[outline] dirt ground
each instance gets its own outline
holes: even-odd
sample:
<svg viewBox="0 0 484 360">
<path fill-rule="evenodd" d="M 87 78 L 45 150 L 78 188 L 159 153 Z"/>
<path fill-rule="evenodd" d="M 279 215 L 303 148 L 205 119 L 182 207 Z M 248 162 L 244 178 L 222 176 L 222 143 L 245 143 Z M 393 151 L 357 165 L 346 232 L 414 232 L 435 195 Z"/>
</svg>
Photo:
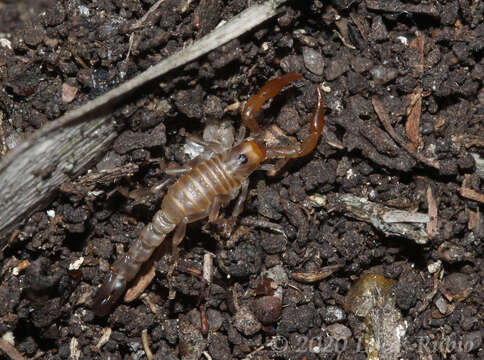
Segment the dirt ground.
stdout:
<svg viewBox="0 0 484 360">
<path fill-rule="evenodd" d="M 387 299 L 402 328 L 400 359 L 484 359 L 484 311 L 483 212 L 484 192 L 484 2 L 468 0 L 414 1 L 356 0 L 290 1 L 277 17 L 194 62 L 161 78 L 159 82 L 144 89 L 112 115 L 120 133 L 109 150 L 86 175 L 62 186 L 53 202 L 24 221 L 0 254 L 0 335 L 28 359 L 144 359 L 149 347 L 153 359 L 366 359 L 363 338 L 378 335 L 378 324 L 359 315 L 344 299 L 353 283 L 364 274 L 375 273 L 394 280 Z M 255 2 L 246 0 L 166 0 L 138 29 L 132 25 L 146 13 L 156 0 L 34 0 L 28 1 L 0 0 L 0 102 L 2 155 L 45 124 L 113 88 L 199 38 Z M 140 298 L 119 304 L 107 317 L 96 317 L 89 305 L 97 286 L 103 282 L 112 263 L 134 241 L 159 207 L 163 194 L 149 189 L 166 178 L 163 169 L 170 162 L 182 164 L 189 159 L 184 149 L 187 134 L 201 135 L 207 124 L 225 121 L 239 130 L 241 107 L 266 81 L 287 72 L 300 72 L 305 79 L 288 89 L 263 111 L 263 125 L 276 124 L 284 133 L 302 140 L 308 135 L 308 121 L 316 102 L 314 87 L 319 83 L 324 93 L 326 121 L 322 139 L 313 154 L 292 162 L 273 178 L 260 171 L 251 176 L 249 197 L 234 234 L 227 242 L 220 227 L 202 222 L 191 224 L 180 248 L 180 261 L 169 283 L 170 251 L 159 251 L 151 271 L 155 276 Z M 386 233 L 369 220 L 364 221 L 341 198 L 349 194 L 406 214 L 403 224 L 421 226 L 421 243 L 404 234 Z M 205 282 L 202 269 L 206 253 L 213 253 L 212 283 Z M 107 180 L 91 180 L 104 171 L 115 173 Z M 429 221 L 409 220 L 412 214 L 426 214 Z M 0 359 L 16 358 L 13 352 L 0 350 Z M 128 60 L 130 34 L 135 36 Z"/>
</svg>

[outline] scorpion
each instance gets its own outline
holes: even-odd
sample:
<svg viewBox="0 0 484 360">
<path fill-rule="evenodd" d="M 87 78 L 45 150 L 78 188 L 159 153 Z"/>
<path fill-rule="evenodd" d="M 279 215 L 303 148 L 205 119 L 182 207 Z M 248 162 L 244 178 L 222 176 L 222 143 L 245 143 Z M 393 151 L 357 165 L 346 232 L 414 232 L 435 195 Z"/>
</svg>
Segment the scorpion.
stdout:
<svg viewBox="0 0 484 360">
<path fill-rule="evenodd" d="M 308 155 L 316 146 L 323 129 L 324 119 L 324 110 L 321 89 L 316 85 L 317 101 L 310 122 L 310 134 L 301 144 L 297 143 L 289 146 L 267 147 L 263 139 L 261 130 L 255 116 L 266 101 L 270 100 L 280 93 L 285 86 L 294 81 L 303 79 L 302 75 L 295 73 L 288 73 L 266 83 L 257 94 L 248 99 L 242 111 L 241 137 L 232 148 L 223 149 L 221 144 L 199 140 L 202 146 L 211 149 L 190 161 L 183 167 L 169 169 L 166 174 L 179 176 L 176 182 L 169 186 L 162 201 L 161 209 L 156 212 L 151 222 L 143 228 L 139 237 L 112 267 L 111 272 L 94 297 L 92 308 L 96 315 L 103 316 L 109 313 L 126 289 L 127 283 L 137 275 L 143 263 L 149 259 L 154 251 L 163 241 L 167 235 L 173 231 L 172 247 L 174 254 L 185 235 L 187 224 L 206 218 L 212 223 L 217 219 L 220 208 L 227 206 L 229 202 L 238 197 L 233 208 L 231 220 L 235 221 L 242 211 L 244 202 L 248 194 L 249 176 L 256 170 L 263 170 L 274 174 L 282 168 L 288 160 Z M 245 127 L 249 128 L 250 136 L 244 139 Z M 262 163 L 271 159 L 276 159 L 275 163 Z"/>
</svg>

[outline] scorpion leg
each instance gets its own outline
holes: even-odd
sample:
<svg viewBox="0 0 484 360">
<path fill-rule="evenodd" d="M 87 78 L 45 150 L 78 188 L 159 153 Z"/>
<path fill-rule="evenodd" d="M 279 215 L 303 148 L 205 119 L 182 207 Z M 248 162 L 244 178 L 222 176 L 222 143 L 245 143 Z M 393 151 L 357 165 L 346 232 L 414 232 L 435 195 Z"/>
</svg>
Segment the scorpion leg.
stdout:
<svg viewBox="0 0 484 360">
<path fill-rule="evenodd" d="M 179 176 L 185 174 L 189 172 L 193 169 L 193 165 L 189 163 L 184 166 L 171 166 L 168 168 L 167 168 L 164 170 L 165 174 L 169 175 L 170 176 Z"/>
<path fill-rule="evenodd" d="M 175 298 L 176 292 L 174 289 L 174 283 L 173 274 L 175 269 L 177 265 L 179 254 L 178 246 L 183 240 L 185 236 L 188 222 L 187 217 L 186 217 L 176 226 L 172 241 L 172 262 L 168 271 L 167 277 L 169 285 L 169 293 L 168 297 L 171 301 Z"/>
<path fill-rule="evenodd" d="M 286 158 L 284 159 L 302 157 L 310 153 L 314 149 L 317 144 L 323 128 L 324 120 L 324 105 L 323 105 L 321 89 L 317 85 L 316 89 L 317 97 L 317 103 L 312 115 L 310 125 L 310 134 L 306 140 L 302 144 L 291 146 L 267 149 L 267 158 Z"/>
<path fill-rule="evenodd" d="M 221 195 L 218 196 L 222 199 L 222 204 L 225 206 L 229 201 L 237 197 L 237 200 L 234 205 L 231 217 L 228 219 L 219 219 L 212 221 L 217 223 L 222 234 L 227 237 L 231 235 L 237 221 L 238 216 L 242 213 L 245 201 L 247 197 L 248 191 L 249 179 L 247 178 L 242 182 L 240 192 L 238 190 L 235 194 Z"/>
<path fill-rule="evenodd" d="M 194 143 L 202 147 L 203 149 L 199 156 L 192 159 L 182 166 L 170 164 L 168 168 L 164 169 L 165 173 L 170 176 L 180 176 L 190 172 L 195 166 L 211 157 L 215 153 L 219 153 L 225 150 L 222 144 L 215 142 L 208 142 L 197 137 L 190 135 L 190 140 Z"/>
<path fill-rule="evenodd" d="M 168 272 L 168 280 L 170 284 L 169 299 L 174 299 L 175 295 L 175 291 L 171 290 L 174 288 L 173 283 L 173 273 L 176 267 L 179 256 L 179 251 L 178 247 L 183 240 L 185 236 L 188 223 L 194 222 L 204 218 L 208 216 L 209 210 L 187 216 L 178 224 L 175 230 L 172 241 L 172 247 L 173 261 Z"/>
<path fill-rule="evenodd" d="M 176 179 L 172 178 L 174 177 L 170 177 L 154 185 L 150 188 L 150 191 L 153 193 L 158 193 L 162 191 L 174 183 Z"/>
<path fill-rule="evenodd" d="M 178 259 L 178 253 L 179 255 L 178 247 L 185 237 L 188 220 L 187 222 L 186 218 L 179 223 L 175 229 L 175 230 L 172 241 L 172 252 L 175 263 Z"/>
<path fill-rule="evenodd" d="M 218 217 L 219 215 L 219 211 L 222 204 L 222 201 L 220 197 L 219 196 L 215 196 L 209 209 L 208 214 L 208 221 L 211 223 L 215 221 Z"/>
<path fill-rule="evenodd" d="M 203 148 L 203 152 L 214 152 L 218 153 L 223 151 L 225 149 L 224 148 L 223 144 L 215 141 L 207 141 L 193 135 L 188 135 L 189 140 Z"/>
<path fill-rule="evenodd" d="M 242 116 L 243 124 L 249 128 L 251 132 L 257 134 L 261 133 L 260 127 L 255 119 L 255 115 L 266 101 L 273 98 L 289 83 L 296 80 L 302 79 L 302 75 L 295 73 L 288 73 L 266 83 L 257 94 L 249 98 L 242 112 Z"/>
<path fill-rule="evenodd" d="M 174 233 L 172 241 L 172 250 L 175 263 L 178 259 L 178 247 L 185 237 L 187 225 L 189 223 L 195 222 L 202 219 L 207 217 L 209 214 L 209 209 L 201 212 L 194 214 L 186 216 L 176 227 Z"/>
<path fill-rule="evenodd" d="M 230 196 L 226 195 L 217 195 L 219 196 L 215 196 L 210 207 L 208 211 L 208 220 L 211 224 L 212 223 L 216 221 L 219 215 L 219 211 L 221 207 L 222 206 L 230 201 Z"/>
<path fill-rule="evenodd" d="M 236 218 L 242 213 L 247 196 L 248 192 L 249 180 L 247 177 L 242 183 L 240 193 L 234 206 L 231 218 L 231 221 L 235 223 Z"/>
</svg>

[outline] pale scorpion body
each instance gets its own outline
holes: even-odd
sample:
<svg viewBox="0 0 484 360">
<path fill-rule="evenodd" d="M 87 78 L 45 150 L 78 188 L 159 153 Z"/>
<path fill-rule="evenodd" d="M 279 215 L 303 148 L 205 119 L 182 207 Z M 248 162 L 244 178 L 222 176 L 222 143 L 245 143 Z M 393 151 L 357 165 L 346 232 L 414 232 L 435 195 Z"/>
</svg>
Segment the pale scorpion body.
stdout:
<svg viewBox="0 0 484 360">
<path fill-rule="evenodd" d="M 243 122 L 251 131 L 251 136 L 228 150 L 215 153 L 208 157 L 200 157 L 189 163 L 187 167 L 172 172 L 181 176 L 168 190 L 162 201 L 161 208 L 154 216 L 152 222 L 145 226 L 139 237 L 126 253 L 117 261 L 107 279 L 98 291 L 93 302 L 93 309 L 98 316 L 106 315 L 125 291 L 128 282 L 136 276 L 142 264 L 150 258 L 153 252 L 163 241 L 170 232 L 175 231 L 173 238 L 173 246 L 175 250 L 185 236 L 187 224 L 208 217 L 209 222 L 215 221 L 221 206 L 225 206 L 240 193 L 232 214 L 233 221 L 241 213 L 248 189 L 248 176 L 257 169 L 274 172 L 280 169 L 289 159 L 304 156 L 313 150 L 317 143 L 323 128 L 324 118 L 321 90 L 316 86 L 317 102 L 311 121 L 311 134 L 301 145 L 273 148 L 267 148 L 262 138 L 261 132 L 254 116 L 266 101 L 277 95 L 288 83 L 302 78 L 300 74 L 290 73 L 270 81 L 254 96 L 247 101 L 242 114 Z M 265 160 L 279 158 L 275 164 L 260 164 Z"/>
</svg>

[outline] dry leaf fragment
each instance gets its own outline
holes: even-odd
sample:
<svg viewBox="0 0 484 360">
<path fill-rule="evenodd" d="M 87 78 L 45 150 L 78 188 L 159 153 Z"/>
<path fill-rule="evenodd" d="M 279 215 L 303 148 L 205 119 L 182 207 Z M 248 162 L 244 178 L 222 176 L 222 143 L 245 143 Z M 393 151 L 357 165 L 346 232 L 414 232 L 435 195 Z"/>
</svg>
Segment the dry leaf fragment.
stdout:
<svg viewBox="0 0 484 360">
<path fill-rule="evenodd" d="M 467 174 L 466 174 L 462 184 L 462 187 L 460 189 L 460 195 L 471 200 L 477 201 L 481 203 L 484 203 L 484 194 L 467 187 L 467 185 L 470 179 L 471 175 Z"/>
<path fill-rule="evenodd" d="M 415 65 L 416 70 L 419 72 L 423 72 L 424 68 L 424 56 L 425 40 L 425 36 L 423 35 L 419 35 L 410 43 L 410 47 L 416 48 L 419 54 L 419 63 Z"/>
<path fill-rule="evenodd" d="M 427 191 L 427 198 L 428 214 L 430 218 L 430 220 L 426 225 L 427 235 L 428 233 L 429 238 L 433 238 L 436 234 L 437 233 L 438 221 L 438 209 L 436 201 L 433 195 L 431 186 L 428 186 Z"/>
<path fill-rule="evenodd" d="M 438 161 L 434 159 L 427 158 L 419 153 L 405 142 L 396 132 L 392 126 L 389 115 L 384 105 L 377 97 L 372 97 L 372 103 L 375 111 L 384 128 L 396 143 L 403 147 L 406 151 L 416 159 L 427 165 L 440 170 L 440 165 Z"/>
<path fill-rule="evenodd" d="M 299 282 L 308 284 L 320 281 L 328 277 L 344 265 L 332 265 L 323 268 L 319 271 L 315 272 L 308 272 L 302 273 L 298 272 L 296 273 L 292 273 L 292 278 Z"/>
<path fill-rule="evenodd" d="M 407 119 L 405 127 L 407 136 L 411 142 L 413 146 L 420 150 L 423 146 L 424 143 L 422 138 L 420 135 L 420 124 L 422 105 L 422 89 L 418 86 L 413 93 L 409 95 L 410 101 L 411 101 L 407 109 Z"/>
<path fill-rule="evenodd" d="M 479 147 L 484 147 L 484 137 L 479 136 L 470 134 L 463 134 L 461 135 L 453 136 L 452 139 L 454 142 L 465 146 L 467 150 L 468 149 L 474 146 Z"/>
<path fill-rule="evenodd" d="M 154 357 L 149 345 L 149 337 L 147 329 L 144 329 L 143 328 L 141 337 L 144 351 L 148 360 L 152 360 Z"/>
<path fill-rule="evenodd" d="M 124 297 L 124 302 L 130 302 L 138 298 L 144 291 L 151 282 L 155 276 L 155 267 L 152 263 L 148 271 L 144 274 L 138 277 L 135 283 L 132 287 L 128 289 Z"/>
<path fill-rule="evenodd" d="M 112 333 L 112 329 L 109 327 L 105 327 L 101 332 L 101 336 L 97 344 L 96 343 L 96 348 L 100 349 L 100 348 L 108 342 L 110 338 Z"/>
<path fill-rule="evenodd" d="M 468 225 L 468 229 L 471 230 L 473 229 L 480 224 L 480 216 L 479 207 L 476 212 L 468 208 L 466 209 L 469 215 Z"/>
</svg>

